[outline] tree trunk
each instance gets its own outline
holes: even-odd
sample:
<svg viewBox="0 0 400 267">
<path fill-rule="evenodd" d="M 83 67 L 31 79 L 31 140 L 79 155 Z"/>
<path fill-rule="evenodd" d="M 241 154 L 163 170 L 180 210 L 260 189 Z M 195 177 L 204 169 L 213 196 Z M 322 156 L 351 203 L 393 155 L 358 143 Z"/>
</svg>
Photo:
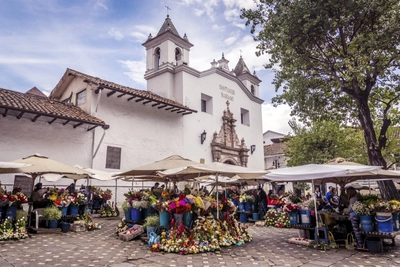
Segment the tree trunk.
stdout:
<svg viewBox="0 0 400 267">
<path fill-rule="evenodd" d="M 373 166 L 382 166 L 383 169 L 387 169 L 387 164 L 382 154 L 382 148 L 377 142 L 376 134 L 373 126 L 373 122 L 371 118 L 370 110 L 368 106 L 368 98 L 367 94 L 362 96 L 361 94 L 357 96 L 353 96 L 357 104 L 359 113 L 358 114 L 358 118 L 363 129 L 370 163 Z M 383 198 L 387 200 L 396 199 L 400 199 L 400 195 L 394 185 L 393 180 L 387 180 L 383 181 L 379 181 L 378 185 Z"/>
<path fill-rule="evenodd" d="M 377 181 L 379 188 L 381 194 L 383 199 L 390 200 L 395 199 L 399 200 L 400 195 L 394 184 L 393 180 L 380 180 L 382 181 Z"/>
</svg>

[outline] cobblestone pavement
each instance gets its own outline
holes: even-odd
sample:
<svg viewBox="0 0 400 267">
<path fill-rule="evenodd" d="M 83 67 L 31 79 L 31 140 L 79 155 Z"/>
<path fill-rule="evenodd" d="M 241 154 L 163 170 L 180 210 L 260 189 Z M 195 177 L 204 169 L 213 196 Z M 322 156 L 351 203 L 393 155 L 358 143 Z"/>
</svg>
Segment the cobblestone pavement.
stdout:
<svg viewBox="0 0 400 267">
<path fill-rule="evenodd" d="M 399 246 L 390 249 L 383 253 L 373 254 L 366 252 L 350 251 L 343 248 L 324 251 L 287 243 L 288 238 L 299 235 L 296 229 L 282 229 L 270 227 L 259 227 L 249 224 L 249 230 L 253 237 L 253 242 L 238 246 L 225 248 L 215 253 L 204 253 L 193 255 L 181 255 L 169 253 L 162 253 L 150 252 L 147 245 L 139 240 L 125 242 L 118 239 L 114 233 L 114 228 L 118 224 L 118 220 L 95 218 L 102 226 L 101 230 L 86 232 L 72 232 L 56 234 L 35 234 L 26 239 L 18 241 L 0 241 L 0 267 L 19 266 L 83 266 L 138 267 L 181 266 L 191 267 L 202 266 L 219 266 L 223 267 L 246 266 L 339 266 L 400 266 L 400 251 Z"/>
</svg>

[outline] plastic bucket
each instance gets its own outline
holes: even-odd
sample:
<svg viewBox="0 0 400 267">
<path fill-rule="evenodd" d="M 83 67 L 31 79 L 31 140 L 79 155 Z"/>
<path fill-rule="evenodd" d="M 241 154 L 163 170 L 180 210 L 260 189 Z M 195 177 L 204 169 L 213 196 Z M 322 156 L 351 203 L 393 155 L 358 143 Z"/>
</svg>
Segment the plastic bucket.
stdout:
<svg viewBox="0 0 400 267">
<path fill-rule="evenodd" d="M 15 219 L 16 217 L 16 213 L 17 207 L 15 206 L 9 206 L 8 208 L 7 206 L 6 217 L 7 218 Z"/>
<path fill-rule="evenodd" d="M 252 208 L 252 203 L 250 202 L 246 202 L 245 205 L 245 211 L 247 212 L 251 212 Z"/>
<path fill-rule="evenodd" d="M 183 214 L 183 218 L 182 219 L 184 226 L 189 227 L 187 228 L 192 228 L 193 222 L 193 213 L 189 212 L 187 212 Z"/>
<path fill-rule="evenodd" d="M 68 212 L 70 214 L 68 215 L 75 216 L 78 214 L 79 207 L 78 205 L 70 204 L 68 208 Z"/>
<path fill-rule="evenodd" d="M 400 228 L 399 221 L 399 216 L 400 218 L 399 214 L 393 214 L 393 227 L 394 231 L 398 231 L 400 230 L 399 226 Z"/>
<path fill-rule="evenodd" d="M 243 202 L 240 202 L 239 205 L 239 211 L 244 211 L 245 210 L 245 206 Z"/>
<path fill-rule="evenodd" d="M 142 213 L 141 209 L 133 208 L 131 210 L 131 220 L 136 221 L 140 221 L 142 218 Z"/>
<path fill-rule="evenodd" d="M 309 225 L 311 224 L 310 215 L 310 211 L 308 210 L 300 210 L 300 216 L 301 224 L 305 225 Z"/>
<path fill-rule="evenodd" d="M 240 216 L 240 222 L 242 223 L 246 223 L 247 221 L 247 214 L 243 213 L 241 213 Z"/>
<path fill-rule="evenodd" d="M 361 227 L 361 231 L 366 232 L 372 232 L 374 231 L 374 227 L 373 216 L 371 215 L 361 215 L 363 216 L 359 216 Z"/>
<path fill-rule="evenodd" d="M 131 208 L 130 208 L 126 211 L 125 212 L 125 220 L 131 220 L 132 216 L 131 218 Z"/>
<path fill-rule="evenodd" d="M 375 219 L 377 223 L 377 228 L 378 232 L 390 233 L 393 232 L 393 227 L 392 214 L 390 213 L 385 213 L 377 212 L 375 218 Z"/>
<path fill-rule="evenodd" d="M 257 213 L 253 213 L 253 220 L 257 220 L 255 221 L 259 220 L 259 214 Z"/>
<path fill-rule="evenodd" d="M 56 220 L 49 220 L 48 223 L 48 228 L 53 229 L 57 228 L 58 226 L 58 222 L 60 221 Z"/>
<path fill-rule="evenodd" d="M 60 226 L 63 233 L 67 233 L 69 231 L 70 225 L 70 224 L 66 222 L 62 222 L 61 224 L 60 222 Z"/>
<path fill-rule="evenodd" d="M 168 227 L 169 225 L 170 217 L 170 213 L 166 211 L 162 212 L 159 212 L 160 220 L 160 226 Z"/>
<path fill-rule="evenodd" d="M 67 213 L 68 207 L 59 207 L 59 209 L 62 213 L 62 215 L 63 217 L 67 215 Z"/>
<path fill-rule="evenodd" d="M 290 224 L 299 224 L 299 215 L 297 211 L 292 211 L 294 212 L 289 212 L 289 218 Z"/>
<path fill-rule="evenodd" d="M 232 199 L 233 204 L 236 206 L 238 206 L 238 201 L 236 199 Z"/>
<path fill-rule="evenodd" d="M 368 240 L 367 238 L 366 243 L 367 247 L 369 251 L 369 252 L 373 253 L 377 253 L 381 252 L 380 241 L 378 240 Z"/>
</svg>

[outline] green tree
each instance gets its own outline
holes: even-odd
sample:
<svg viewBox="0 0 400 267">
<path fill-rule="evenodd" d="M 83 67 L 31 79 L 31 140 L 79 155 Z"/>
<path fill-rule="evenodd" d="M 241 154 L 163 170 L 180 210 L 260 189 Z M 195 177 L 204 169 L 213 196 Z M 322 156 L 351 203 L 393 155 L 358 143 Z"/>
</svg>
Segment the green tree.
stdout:
<svg viewBox="0 0 400 267">
<path fill-rule="evenodd" d="M 297 115 L 304 124 L 322 120 L 333 120 L 351 123 L 362 128 L 366 145 L 368 158 L 371 165 L 388 167 L 382 151 L 387 145 L 387 135 L 390 124 L 397 123 L 397 110 L 392 110 L 399 102 L 399 78 L 398 71 L 400 64 L 400 6 L 398 0 L 328 0 L 324 1 L 306 0 L 258 0 L 256 10 L 243 9 L 241 15 L 246 21 L 246 25 L 251 25 L 251 32 L 258 43 L 257 55 L 270 54 L 270 63 L 265 66 L 270 69 L 277 65 L 274 82 L 276 90 L 282 89 L 282 93 L 273 98 L 273 104 L 286 103 L 292 107 L 292 115 Z"/>
<path fill-rule="evenodd" d="M 333 158 L 342 157 L 354 162 L 357 162 L 363 164 L 367 164 L 368 160 L 365 155 L 366 149 L 361 130 L 342 126 L 338 122 L 330 121 L 323 121 L 315 122 L 311 127 L 298 125 L 295 121 L 290 121 L 290 125 L 293 131 L 293 136 L 290 137 L 286 143 L 285 156 L 289 157 L 288 166 L 297 166 L 307 164 L 318 164 L 325 163 Z"/>
</svg>

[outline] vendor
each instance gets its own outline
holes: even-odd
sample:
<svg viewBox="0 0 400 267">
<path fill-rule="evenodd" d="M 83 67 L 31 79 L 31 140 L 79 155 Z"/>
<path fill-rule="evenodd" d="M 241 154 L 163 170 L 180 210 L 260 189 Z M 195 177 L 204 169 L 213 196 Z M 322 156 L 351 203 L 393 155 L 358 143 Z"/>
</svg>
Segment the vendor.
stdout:
<svg viewBox="0 0 400 267">
<path fill-rule="evenodd" d="M 46 207 L 52 202 L 48 200 L 49 199 L 44 198 L 44 194 L 48 192 L 49 189 L 48 188 L 44 188 L 42 187 L 42 183 L 37 183 L 34 188 L 34 190 L 32 194 L 33 209 L 41 208 L 45 208 Z"/>
<path fill-rule="evenodd" d="M 266 193 L 260 185 L 257 188 L 257 199 L 259 210 L 259 214 L 261 220 L 265 215 L 267 211 L 267 197 Z"/>
<path fill-rule="evenodd" d="M 362 249 L 363 247 L 364 241 L 359 229 L 359 222 L 360 224 L 359 218 L 352 208 L 353 204 L 358 200 L 357 195 L 357 191 L 352 187 L 347 187 L 346 190 L 347 197 L 349 198 L 349 203 L 348 207 L 344 209 L 344 212 L 349 214 L 350 215 L 350 219 L 355 236 L 358 245 L 358 249 Z"/>
<path fill-rule="evenodd" d="M 66 189 L 67 190 L 69 194 L 73 194 L 75 191 L 75 183 L 71 183 Z"/>
</svg>

